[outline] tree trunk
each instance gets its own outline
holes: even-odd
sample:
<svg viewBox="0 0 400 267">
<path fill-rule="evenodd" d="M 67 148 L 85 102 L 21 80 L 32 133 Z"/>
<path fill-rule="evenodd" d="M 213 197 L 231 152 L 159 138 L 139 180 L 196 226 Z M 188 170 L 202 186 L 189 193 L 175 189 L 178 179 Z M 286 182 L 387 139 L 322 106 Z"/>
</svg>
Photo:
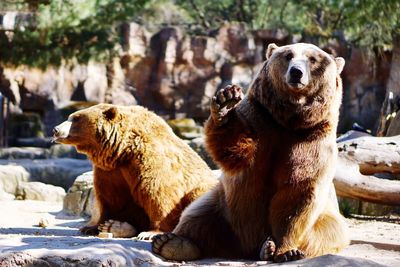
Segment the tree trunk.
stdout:
<svg viewBox="0 0 400 267">
<path fill-rule="evenodd" d="M 338 144 L 339 154 L 339 159 L 334 181 L 336 191 L 337 195 L 380 204 L 393 205 L 400 205 L 400 181 L 379 178 L 373 174 L 381 173 L 400 174 L 400 135 L 392 137 L 363 137 L 343 142 Z"/>
<path fill-rule="evenodd" d="M 395 106 L 399 100 L 400 94 L 400 34 L 395 34 L 393 37 L 393 45 L 391 67 L 390 72 L 387 84 L 386 94 L 385 99 L 382 105 L 380 119 L 378 128 L 377 133 L 378 136 L 385 136 L 388 128 L 394 116 L 393 114 L 400 108 Z"/>
</svg>

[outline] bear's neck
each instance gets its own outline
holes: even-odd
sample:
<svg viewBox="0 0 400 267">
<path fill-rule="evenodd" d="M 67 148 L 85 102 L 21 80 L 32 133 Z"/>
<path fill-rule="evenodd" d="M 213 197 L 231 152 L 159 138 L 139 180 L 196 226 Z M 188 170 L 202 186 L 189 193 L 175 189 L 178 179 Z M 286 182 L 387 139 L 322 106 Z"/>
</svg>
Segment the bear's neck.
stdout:
<svg viewBox="0 0 400 267">
<path fill-rule="evenodd" d="M 253 83 L 248 93 L 249 100 L 259 103 L 262 107 L 268 111 L 273 119 L 279 124 L 284 127 L 291 130 L 310 130 L 314 128 L 320 128 L 319 125 L 325 125 L 324 128 L 330 131 L 336 131 L 338 115 L 330 111 L 334 108 L 329 100 L 314 98 L 306 98 L 304 102 L 296 102 L 284 96 L 279 94 L 279 90 L 275 90 L 269 79 L 265 75 L 259 75 Z"/>
</svg>

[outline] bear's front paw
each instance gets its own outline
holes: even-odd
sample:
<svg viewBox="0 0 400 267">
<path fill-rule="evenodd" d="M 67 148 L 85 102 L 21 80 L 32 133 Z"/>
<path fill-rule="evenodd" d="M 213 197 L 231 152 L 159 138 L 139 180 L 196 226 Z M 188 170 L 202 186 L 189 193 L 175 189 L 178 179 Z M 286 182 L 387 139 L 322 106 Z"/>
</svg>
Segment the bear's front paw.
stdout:
<svg viewBox="0 0 400 267">
<path fill-rule="evenodd" d="M 273 237 L 268 237 L 264 243 L 263 244 L 260 253 L 260 259 L 263 260 L 268 261 L 272 261 L 274 258 L 276 247 L 275 243 L 272 238 Z"/>
<path fill-rule="evenodd" d="M 236 85 L 229 85 L 224 88 L 218 91 L 212 99 L 211 108 L 211 116 L 217 124 L 223 124 L 226 120 L 226 116 L 230 111 L 236 107 L 239 102 L 243 99 L 244 95 L 241 88 Z"/>
<path fill-rule="evenodd" d="M 296 249 L 292 249 L 282 253 L 277 253 L 274 257 L 274 262 L 280 263 L 283 262 L 293 261 L 303 259 L 305 258 L 305 254 L 300 250 Z"/>
<path fill-rule="evenodd" d="M 133 226 L 126 222 L 122 222 L 114 220 L 108 220 L 98 226 L 98 231 L 105 233 L 112 233 L 114 238 L 129 238 L 137 235 L 137 231 Z"/>
</svg>

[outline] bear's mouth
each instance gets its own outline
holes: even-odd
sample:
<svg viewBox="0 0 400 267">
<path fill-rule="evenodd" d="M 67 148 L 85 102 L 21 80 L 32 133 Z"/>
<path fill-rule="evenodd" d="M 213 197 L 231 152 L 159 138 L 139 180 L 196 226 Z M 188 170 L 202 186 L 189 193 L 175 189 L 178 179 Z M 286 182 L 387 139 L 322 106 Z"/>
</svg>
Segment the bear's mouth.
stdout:
<svg viewBox="0 0 400 267">
<path fill-rule="evenodd" d="M 291 88 L 296 89 L 303 89 L 306 85 L 300 82 L 290 82 L 288 83 Z"/>
</svg>

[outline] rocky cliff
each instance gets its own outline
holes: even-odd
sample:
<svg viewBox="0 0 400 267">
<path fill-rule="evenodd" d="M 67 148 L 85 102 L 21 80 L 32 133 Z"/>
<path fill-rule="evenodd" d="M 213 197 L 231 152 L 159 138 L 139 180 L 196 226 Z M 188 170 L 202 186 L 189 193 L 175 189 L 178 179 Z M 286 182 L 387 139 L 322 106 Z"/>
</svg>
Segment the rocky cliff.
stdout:
<svg viewBox="0 0 400 267">
<path fill-rule="evenodd" d="M 53 126 L 75 108 L 73 103 L 87 103 L 106 102 L 126 105 L 138 103 L 151 109 L 167 118 L 191 117 L 200 122 L 208 118 L 209 101 L 217 89 L 231 83 L 238 84 L 245 88 L 249 85 L 264 57 L 267 43 L 274 42 L 280 45 L 292 42 L 283 32 L 262 30 L 248 31 L 242 24 L 225 25 L 207 36 L 197 36 L 186 33 L 183 29 L 176 27 L 167 27 L 153 33 L 135 23 L 124 24 L 122 32 L 123 41 L 120 56 L 107 64 L 94 62 L 83 65 L 70 63 L 57 67 L 50 67 L 44 70 L 21 67 L 14 69 L 5 68 L 0 71 L 1 92 L 9 97 L 13 102 L 13 111 L 31 111 L 37 113 L 42 117 L 45 127 L 45 134 L 49 135 Z M 384 95 L 386 82 L 389 73 L 391 53 L 387 52 L 378 57 L 368 56 L 362 50 L 348 48 L 343 44 L 333 43 L 329 46 L 334 49 L 335 53 L 346 58 L 347 63 L 343 74 L 344 86 L 344 99 L 341 124 L 339 128 L 342 133 L 349 128 L 354 121 L 367 128 L 374 129 Z"/>
</svg>

